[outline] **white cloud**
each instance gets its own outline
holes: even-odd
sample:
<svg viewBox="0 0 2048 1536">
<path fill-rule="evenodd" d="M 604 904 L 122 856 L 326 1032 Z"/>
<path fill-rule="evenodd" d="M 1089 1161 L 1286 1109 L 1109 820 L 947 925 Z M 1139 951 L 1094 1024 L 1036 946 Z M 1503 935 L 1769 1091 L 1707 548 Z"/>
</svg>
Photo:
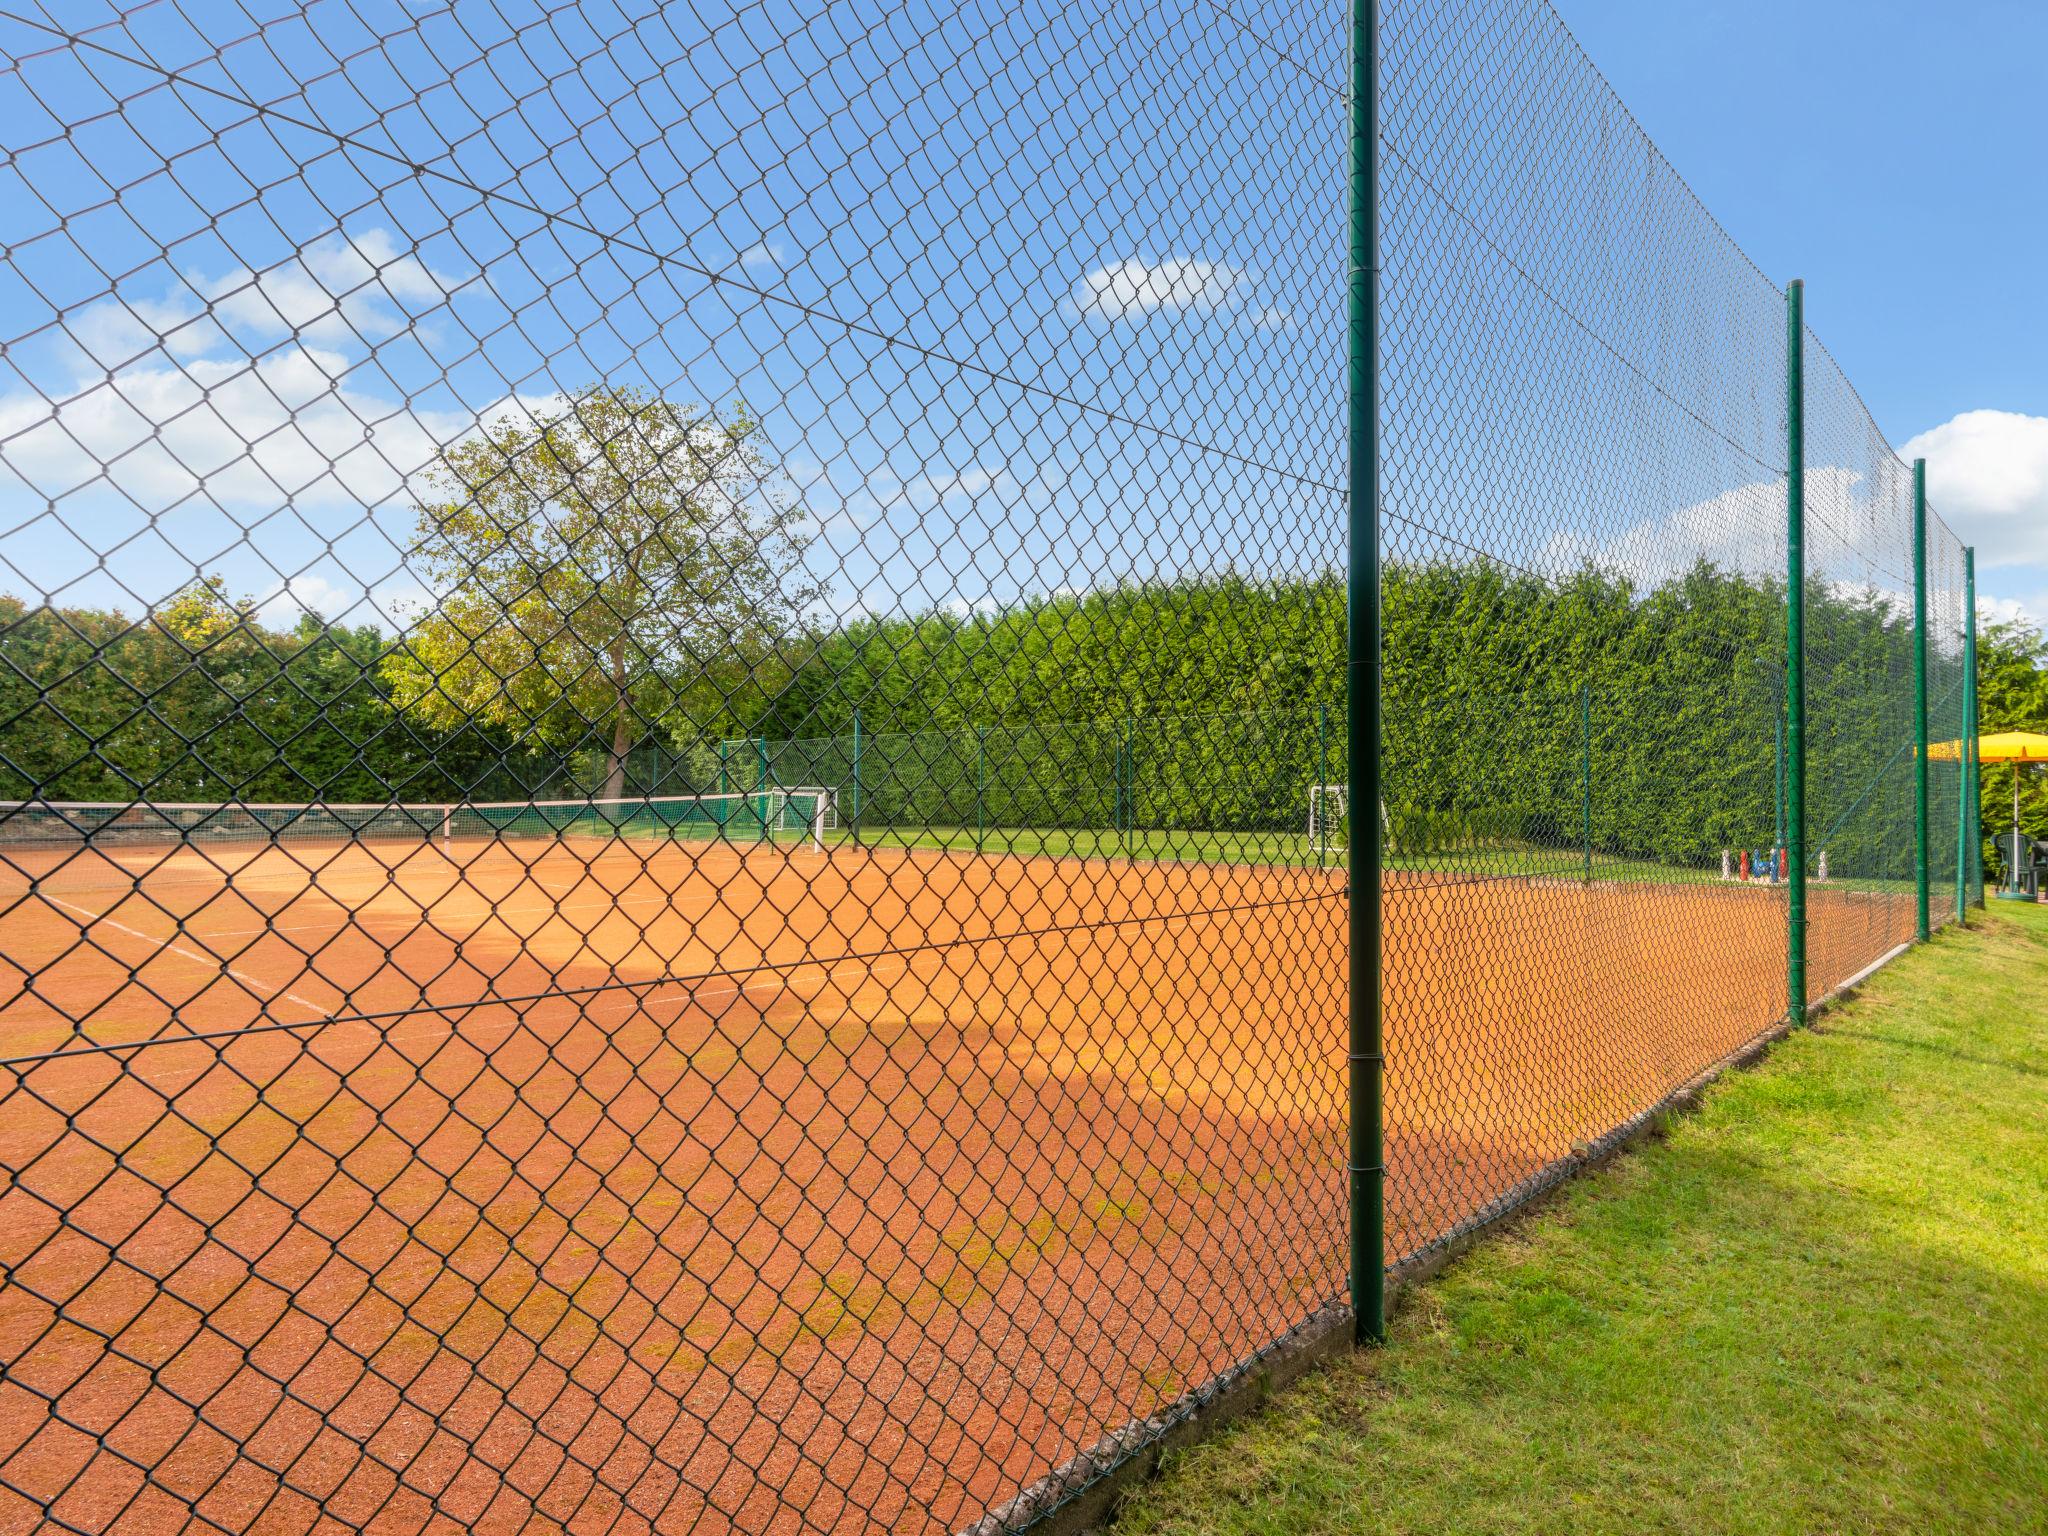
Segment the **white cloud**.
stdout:
<svg viewBox="0 0 2048 1536">
<path fill-rule="evenodd" d="M 832 491 L 833 477 L 828 471 L 811 476 L 810 487 L 823 483 L 829 495 L 839 496 L 839 512 L 825 515 L 821 526 L 828 531 L 868 532 L 881 520 L 904 512 L 920 519 L 942 510 L 957 510 L 990 495 L 1006 506 L 1016 501 L 1025 489 L 1007 469 L 972 465 L 957 471 L 937 471 L 904 480 L 884 470 L 859 477 L 846 491 Z M 815 504 L 819 498 L 814 489 L 807 488 L 806 497 Z M 1044 480 L 1034 480 L 1033 487 L 1045 488 Z"/>
<path fill-rule="evenodd" d="M 328 560 L 325 570 L 303 570 L 278 580 L 255 598 L 253 606 L 260 622 L 269 628 L 289 631 L 308 613 L 329 623 L 370 624 L 391 632 L 403 632 L 433 607 L 433 598 L 404 571 L 390 580 L 365 582 L 337 561 Z"/>
<path fill-rule="evenodd" d="M 304 614 L 311 613 L 329 621 L 339 617 L 362 602 L 364 595 L 362 587 L 340 587 L 319 574 L 303 572 L 280 581 L 269 593 L 257 600 L 257 612 L 261 623 L 273 628 L 291 628 Z"/>
<path fill-rule="evenodd" d="M 761 241 L 741 252 L 738 259 L 742 267 L 756 271 L 780 268 L 784 262 L 785 250 L 779 243 L 771 241 Z"/>
<path fill-rule="evenodd" d="M 162 510 L 198 495 L 223 507 L 274 507 L 284 498 L 307 505 L 346 503 L 374 506 L 398 496 L 453 442 L 478 426 L 479 414 L 456 410 L 420 410 L 351 385 L 347 360 L 338 353 L 293 343 L 254 361 L 241 357 L 196 359 L 181 365 L 133 366 L 54 403 L 27 391 L 0 397 L 0 440 L 5 440 L 5 467 L 44 498 L 57 499 L 105 479 L 142 511 Z"/>
<path fill-rule="evenodd" d="M 1196 259 L 1170 258 L 1153 264 L 1134 258 L 1095 269 L 1087 274 L 1073 287 L 1072 302 L 1079 313 L 1115 320 L 1140 316 L 1152 312 L 1212 312 L 1242 303 L 1249 276 L 1242 268 Z"/>
<path fill-rule="evenodd" d="M 465 277 L 433 268 L 405 250 L 389 229 L 371 228 L 352 235 L 338 233 L 314 242 L 259 272 L 243 266 L 213 277 L 196 268 L 178 272 L 160 296 L 138 295 L 132 286 L 64 317 L 64 335 L 96 365 L 87 374 L 118 369 L 160 348 L 172 358 L 187 359 L 227 352 L 260 353 L 288 334 L 333 351 L 372 347 L 413 326 L 468 287 L 488 285 L 481 275 Z"/>
<path fill-rule="evenodd" d="M 1964 412 L 1908 441 L 1899 451 L 1903 459 L 1926 458 L 1930 503 L 1967 543 L 1976 545 L 1979 570 L 2006 565 L 2048 563 L 2048 417 L 1985 409 Z"/>
<path fill-rule="evenodd" d="M 1007 470 L 975 466 L 961 471 L 921 476 L 903 485 L 896 498 L 923 513 L 959 504 L 990 492 L 1001 494 L 1014 490 L 1016 482 Z"/>
<path fill-rule="evenodd" d="M 48 501 L 113 493 L 146 517 L 207 504 L 248 525 L 287 504 L 301 511 L 348 505 L 374 509 L 418 492 L 417 478 L 450 446 L 502 412 L 544 410 L 549 402 L 504 398 L 472 411 L 452 401 L 437 409 L 390 396 L 389 374 L 374 361 L 374 348 L 471 282 L 425 264 L 387 230 L 375 228 L 319 240 L 259 274 L 243 269 L 215 279 L 189 270 L 160 298 L 121 294 L 68 316 L 65 331 L 96 366 L 80 367 L 71 394 L 22 390 L 0 395 L 0 499 L 12 483 Z"/>
<path fill-rule="evenodd" d="M 1785 485 L 1775 480 L 1753 482 L 1625 527 L 1604 539 L 1577 529 L 1558 529 L 1538 554 L 1537 569 L 1560 576 L 1587 565 L 1647 588 L 1682 575 L 1703 559 L 1725 572 L 1755 580 L 1782 579 L 1785 571 Z M 1900 525 L 1900 486 L 1882 487 L 1874 493 L 1864 473 L 1839 466 L 1814 466 L 1807 468 L 1807 569 L 1837 596 L 1899 608 L 1910 607 L 1910 530 Z"/>
<path fill-rule="evenodd" d="M 201 357 L 226 343 L 225 335 L 188 295 L 172 294 L 160 298 L 132 297 L 107 299 L 67 318 L 64 331 L 102 369 L 117 369 L 160 347 L 174 358 Z"/>
<path fill-rule="evenodd" d="M 2022 623 L 2037 627 L 2041 621 L 2035 616 L 2043 610 L 2040 605 L 2009 597 L 1980 595 L 1977 601 L 1977 610 L 1980 627 L 1995 623 Z"/>
<path fill-rule="evenodd" d="M 1537 556 L 1536 567 L 1547 575 L 1563 575 L 1587 565 L 1649 587 L 1686 572 L 1702 558 L 1731 573 L 1760 578 L 1784 573 L 1783 544 L 1764 515 L 1775 503 L 1782 514 L 1785 492 L 1776 482 L 1759 481 L 1630 525 L 1603 539 L 1572 527 L 1555 531 Z"/>
<path fill-rule="evenodd" d="M 441 305 L 474 279 L 437 271 L 410 254 L 403 254 L 390 231 L 374 228 L 352 236 L 338 234 L 306 246 L 293 257 L 257 273 L 244 268 L 211 280 L 187 273 L 187 281 L 206 298 L 212 315 L 236 333 L 267 341 L 289 330 L 326 345 L 342 346 L 356 340 L 372 344 L 402 331 L 415 316 Z"/>
</svg>

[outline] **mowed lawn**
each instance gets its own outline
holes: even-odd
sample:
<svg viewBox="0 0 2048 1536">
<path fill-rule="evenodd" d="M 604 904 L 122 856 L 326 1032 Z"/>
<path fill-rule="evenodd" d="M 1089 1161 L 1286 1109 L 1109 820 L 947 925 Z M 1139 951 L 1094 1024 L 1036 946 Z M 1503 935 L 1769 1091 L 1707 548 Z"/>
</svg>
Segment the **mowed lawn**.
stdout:
<svg viewBox="0 0 2048 1536">
<path fill-rule="evenodd" d="M 1403 1300 L 1387 1351 L 1355 1355 L 1293 1387 L 1233 1432 L 1181 1454 L 1124 1505 L 1115 1533 L 1269 1533 L 2048 1532 L 2048 909 L 1995 904 L 1989 913 L 1894 964 L 1810 1031 L 1781 1043 L 1757 1069 L 1731 1075 L 1664 1139 L 1585 1179 Z"/>
</svg>

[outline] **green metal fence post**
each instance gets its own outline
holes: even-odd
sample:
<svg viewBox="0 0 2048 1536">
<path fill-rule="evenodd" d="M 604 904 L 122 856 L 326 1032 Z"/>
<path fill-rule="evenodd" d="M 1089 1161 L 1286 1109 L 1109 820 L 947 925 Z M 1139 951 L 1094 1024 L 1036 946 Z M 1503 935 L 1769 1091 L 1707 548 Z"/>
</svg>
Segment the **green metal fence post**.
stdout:
<svg viewBox="0 0 2048 1536">
<path fill-rule="evenodd" d="M 1805 552 L 1804 548 L 1803 283 L 1795 278 L 1787 290 L 1787 540 L 1787 768 L 1788 1012 L 1792 1025 L 1804 1024 L 1807 998 L 1807 941 L 1805 772 L 1806 768 L 1804 638 Z"/>
<path fill-rule="evenodd" d="M 862 810 L 862 731 L 860 711 L 857 707 L 852 715 L 851 772 L 851 789 L 848 819 L 850 840 L 858 847 L 861 838 L 860 825 Z"/>
<path fill-rule="evenodd" d="M 1378 53 L 1379 0 L 1352 0 L 1349 178 L 1347 513 L 1348 522 L 1346 728 L 1352 830 L 1348 886 L 1348 1120 L 1349 1262 L 1355 1343 L 1385 1342 L 1385 1260 L 1381 968 L 1381 654 L 1378 396 L 1379 311 L 1377 198 L 1379 94 Z"/>
<path fill-rule="evenodd" d="M 719 764 L 719 792 L 722 794 L 730 792 L 730 781 L 728 763 L 729 741 L 721 739 L 718 746 Z"/>
<path fill-rule="evenodd" d="M 1926 462 L 1923 457 L 1913 462 L 1914 592 L 1914 635 L 1913 668 L 1914 687 L 1916 862 L 1916 937 L 1924 942 L 1931 933 L 1930 900 L 1928 722 L 1927 676 L 1927 549 Z"/>
<path fill-rule="evenodd" d="M 1581 693 L 1582 777 L 1582 814 L 1583 882 L 1590 887 L 1592 870 L 1592 842 L 1590 706 L 1590 684 L 1582 684 Z"/>
<path fill-rule="evenodd" d="M 986 728 L 979 726 L 975 728 L 977 752 L 976 775 L 976 853 L 984 851 L 986 823 Z"/>
<path fill-rule="evenodd" d="M 1977 671 L 1977 621 L 1975 599 L 1974 546 L 1964 550 L 1966 623 L 1964 683 L 1964 820 L 1965 848 L 1963 853 L 1978 906 L 1984 903 L 1982 860 L 1981 807 L 1980 708 Z"/>
<path fill-rule="evenodd" d="M 768 739 L 764 736 L 755 739 L 758 747 L 758 775 L 756 788 L 763 841 L 772 840 L 776 810 L 774 805 L 772 775 Z"/>
<path fill-rule="evenodd" d="M 1963 684 L 1957 745 L 1958 749 L 1957 763 L 1958 781 L 1954 894 L 1956 919 L 1959 925 L 1966 925 L 1970 869 L 1969 840 L 1970 737 L 1971 733 L 1970 706 L 1971 684 L 1966 670 Z M 1966 637 L 1965 650 L 1967 655 L 1968 643 Z"/>
</svg>

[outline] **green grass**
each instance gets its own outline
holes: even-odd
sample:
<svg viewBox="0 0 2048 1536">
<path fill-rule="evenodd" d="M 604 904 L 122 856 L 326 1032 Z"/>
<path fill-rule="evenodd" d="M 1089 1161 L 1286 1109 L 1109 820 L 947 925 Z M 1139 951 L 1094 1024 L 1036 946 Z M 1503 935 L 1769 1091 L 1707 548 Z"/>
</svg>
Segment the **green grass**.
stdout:
<svg viewBox="0 0 2048 1536">
<path fill-rule="evenodd" d="M 1901 959 L 1812 1030 L 1781 1043 L 1757 1070 L 1730 1075 L 1666 1138 L 1581 1181 L 1405 1298 L 1387 1349 L 1352 1356 L 1296 1385 L 1235 1431 L 1169 1459 L 1164 1474 L 1128 1500 L 1115 1533 L 1227 1533 L 2033 1532 L 2048 1530 L 2048 909 L 2006 907 Z"/>
<path fill-rule="evenodd" d="M 1100 828 L 1045 828 L 878 826 L 864 825 L 859 839 L 863 846 L 979 852 L 995 855 L 1141 859 L 1239 864 L 1334 865 L 1343 861 L 1342 848 L 1319 849 L 1304 833 L 1138 829 L 1126 833 Z M 852 832 L 843 826 L 827 838 L 830 845 L 852 846 Z"/>
<path fill-rule="evenodd" d="M 1317 866 L 1341 865 L 1348 855 L 1341 845 L 1320 846 L 1304 833 L 1230 830 L 1218 831 L 1142 828 L 1125 833 L 1099 828 L 1051 828 L 878 826 L 864 826 L 860 839 L 863 846 L 982 852 L 986 854 Z M 1582 849 L 1496 842 L 1420 855 L 1389 854 L 1384 863 L 1389 870 L 1432 871 L 1444 875 L 1578 877 L 1585 867 Z M 1718 863 L 1710 870 L 1595 854 L 1592 863 L 1594 878 L 1682 882 L 1719 878 Z M 854 835 L 844 825 L 828 836 L 830 846 L 852 846 Z"/>
<path fill-rule="evenodd" d="M 1303 833 L 1260 831 L 1207 831 L 1141 828 L 1126 833 L 1100 828 L 1051 828 L 880 826 L 869 824 L 860 831 L 862 846 L 1028 856 L 1201 862 L 1226 864 L 1336 867 L 1348 857 L 1341 846 L 1320 847 Z M 1432 873 L 1449 879 L 1510 878 L 1577 879 L 1588 868 L 1582 848 L 1500 841 L 1410 855 L 1393 852 L 1384 861 L 1388 870 Z M 1695 867 L 1595 852 L 1590 864 L 1593 880 L 1685 884 L 1720 881 L 1719 861 Z M 1829 889 L 1902 893 L 1912 890 L 1911 880 L 1834 879 Z M 853 847 L 853 832 L 844 825 L 828 835 L 828 846 Z M 794 845 L 801 835 L 778 834 L 778 841 Z"/>
</svg>

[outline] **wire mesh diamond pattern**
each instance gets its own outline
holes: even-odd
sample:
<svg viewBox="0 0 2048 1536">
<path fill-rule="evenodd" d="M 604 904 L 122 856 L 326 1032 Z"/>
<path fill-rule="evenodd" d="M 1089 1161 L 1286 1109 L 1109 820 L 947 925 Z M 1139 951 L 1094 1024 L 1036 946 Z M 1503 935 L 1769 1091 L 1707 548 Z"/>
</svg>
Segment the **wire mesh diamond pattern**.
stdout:
<svg viewBox="0 0 2048 1536">
<path fill-rule="evenodd" d="M 1345 1308 L 1347 940 L 1354 826 L 1381 828 L 1389 1264 L 1408 1264 L 1527 1197 L 1786 1015 L 1785 300 L 1697 204 L 1546 7 L 1531 0 L 1387 0 L 1382 9 L 1380 366 L 1385 707 L 1379 802 L 1355 793 L 1345 746 L 1347 17 L 1329 5 L 657 0 L 32 0 L 0 16 L 0 333 L 0 1524 L 72 1532 L 992 1532 L 1025 1527 Z M 1821 997 L 1912 935 L 1911 478 L 1815 340 L 1808 463 L 1813 994 Z M 1937 516 L 1928 552 L 1931 735 L 1964 738 L 1964 554 Z M 1930 753 L 1936 918 L 1975 898 L 1961 760 Z"/>
</svg>

